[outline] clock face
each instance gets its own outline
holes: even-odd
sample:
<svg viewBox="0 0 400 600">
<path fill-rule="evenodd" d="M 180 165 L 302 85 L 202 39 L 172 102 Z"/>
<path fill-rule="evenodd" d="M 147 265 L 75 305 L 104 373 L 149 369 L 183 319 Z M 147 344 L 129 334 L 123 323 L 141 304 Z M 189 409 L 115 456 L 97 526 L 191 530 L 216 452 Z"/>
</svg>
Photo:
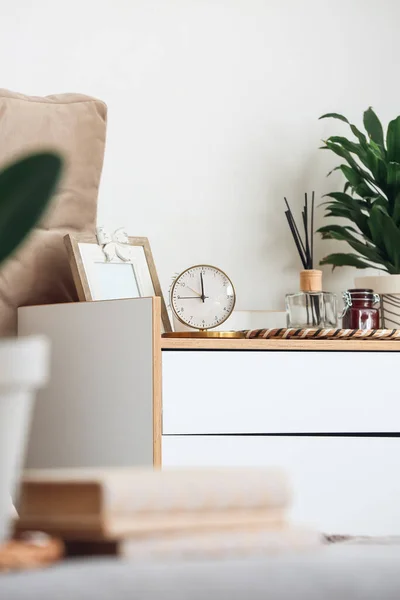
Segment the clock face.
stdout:
<svg viewBox="0 0 400 600">
<path fill-rule="evenodd" d="M 199 329 L 208 329 L 216 327 L 224 322 L 232 312 L 235 304 L 235 293 L 232 283 L 225 273 L 215 267 L 207 265 L 200 265 L 189 268 L 178 276 L 171 289 L 171 306 L 178 319 L 188 326 Z"/>
</svg>

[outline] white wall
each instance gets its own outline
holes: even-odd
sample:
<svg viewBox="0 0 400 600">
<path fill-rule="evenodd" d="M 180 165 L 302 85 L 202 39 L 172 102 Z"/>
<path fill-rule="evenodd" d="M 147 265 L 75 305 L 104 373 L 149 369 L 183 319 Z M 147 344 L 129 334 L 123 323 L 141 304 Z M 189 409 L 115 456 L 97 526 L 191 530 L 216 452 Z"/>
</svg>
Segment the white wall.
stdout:
<svg viewBox="0 0 400 600">
<path fill-rule="evenodd" d="M 109 105 L 108 143 L 99 204 L 99 223 L 114 226 L 125 225 L 131 234 L 149 236 L 165 292 L 172 274 L 194 263 L 211 262 L 226 270 L 236 284 L 239 309 L 282 308 L 284 292 L 297 288 L 297 273 L 300 267 L 284 218 L 283 196 L 300 205 L 304 191 L 315 189 L 318 196 L 340 185 L 340 179 L 325 180 L 325 174 L 336 160 L 318 149 L 320 138 L 340 130 L 338 122 L 317 122 L 318 115 L 331 110 L 342 112 L 359 124 L 363 110 L 372 104 L 385 121 L 400 112 L 397 60 L 400 2 L 395 0 L 133 0 L 0 0 L 0 86 L 38 96 L 71 90 L 100 97 Z M 353 284 L 354 270 L 326 271 L 326 287 L 339 291 Z M 332 249 L 328 242 L 315 244 L 320 258 Z"/>
</svg>

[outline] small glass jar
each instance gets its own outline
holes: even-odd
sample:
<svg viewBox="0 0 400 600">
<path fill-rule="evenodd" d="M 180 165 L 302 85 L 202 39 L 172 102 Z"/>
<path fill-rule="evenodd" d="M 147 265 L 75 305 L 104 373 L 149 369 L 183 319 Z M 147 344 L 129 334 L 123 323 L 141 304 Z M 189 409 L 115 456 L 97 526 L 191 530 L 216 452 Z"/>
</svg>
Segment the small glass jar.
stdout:
<svg viewBox="0 0 400 600">
<path fill-rule="evenodd" d="M 342 327 L 345 329 L 357 329 L 361 330 L 374 329 L 379 329 L 380 324 L 379 309 L 376 305 L 380 302 L 379 295 L 374 293 L 372 289 L 350 289 L 342 294 L 344 302 L 344 309 L 342 315 Z"/>
</svg>

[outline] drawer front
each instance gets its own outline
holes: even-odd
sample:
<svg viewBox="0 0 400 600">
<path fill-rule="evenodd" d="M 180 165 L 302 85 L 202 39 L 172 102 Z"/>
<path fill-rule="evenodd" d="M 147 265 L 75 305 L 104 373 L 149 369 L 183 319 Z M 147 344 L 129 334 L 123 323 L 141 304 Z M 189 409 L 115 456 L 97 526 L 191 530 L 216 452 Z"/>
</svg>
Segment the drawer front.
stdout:
<svg viewBox="0 0 400 600">
<path fill-rule="evenodd" d="M 214 466 L 281 466 L 291 478 L 294 492 L 294 502 L 289 516 L 298 523 L 303 523 L 329 534 L 374 535 L 400 535 L 400 438 L 281 437 L 253 436 L 249 437 L 233 436 L 163 436 L 162 441 L 163 466 L 207 467 Z"/>
<path fill-rule="evenodd" d="M 167 434 L 274 433 L 400 432 L 400 398 L 399 390 L 400 352 L 262 351 L 164 351 L 162 356 L 163 398 L 163 432 Z"/>
</svg>

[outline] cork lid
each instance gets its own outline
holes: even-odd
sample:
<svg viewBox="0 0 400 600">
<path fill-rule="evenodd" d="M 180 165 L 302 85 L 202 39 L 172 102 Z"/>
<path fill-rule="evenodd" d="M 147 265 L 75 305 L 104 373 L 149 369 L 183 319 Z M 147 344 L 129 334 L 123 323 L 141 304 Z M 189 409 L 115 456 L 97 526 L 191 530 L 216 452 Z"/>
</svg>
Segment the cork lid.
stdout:
<svg viewBox="0 0 400 600">
<path fill-rule="evenodd" d="M 301 291 L 306 292 L 317 292 L 322 291 L 322 271 L 315 269 L 308 270 L 304 270 L 300 272 L 300 287 Z"/>
</svg>

